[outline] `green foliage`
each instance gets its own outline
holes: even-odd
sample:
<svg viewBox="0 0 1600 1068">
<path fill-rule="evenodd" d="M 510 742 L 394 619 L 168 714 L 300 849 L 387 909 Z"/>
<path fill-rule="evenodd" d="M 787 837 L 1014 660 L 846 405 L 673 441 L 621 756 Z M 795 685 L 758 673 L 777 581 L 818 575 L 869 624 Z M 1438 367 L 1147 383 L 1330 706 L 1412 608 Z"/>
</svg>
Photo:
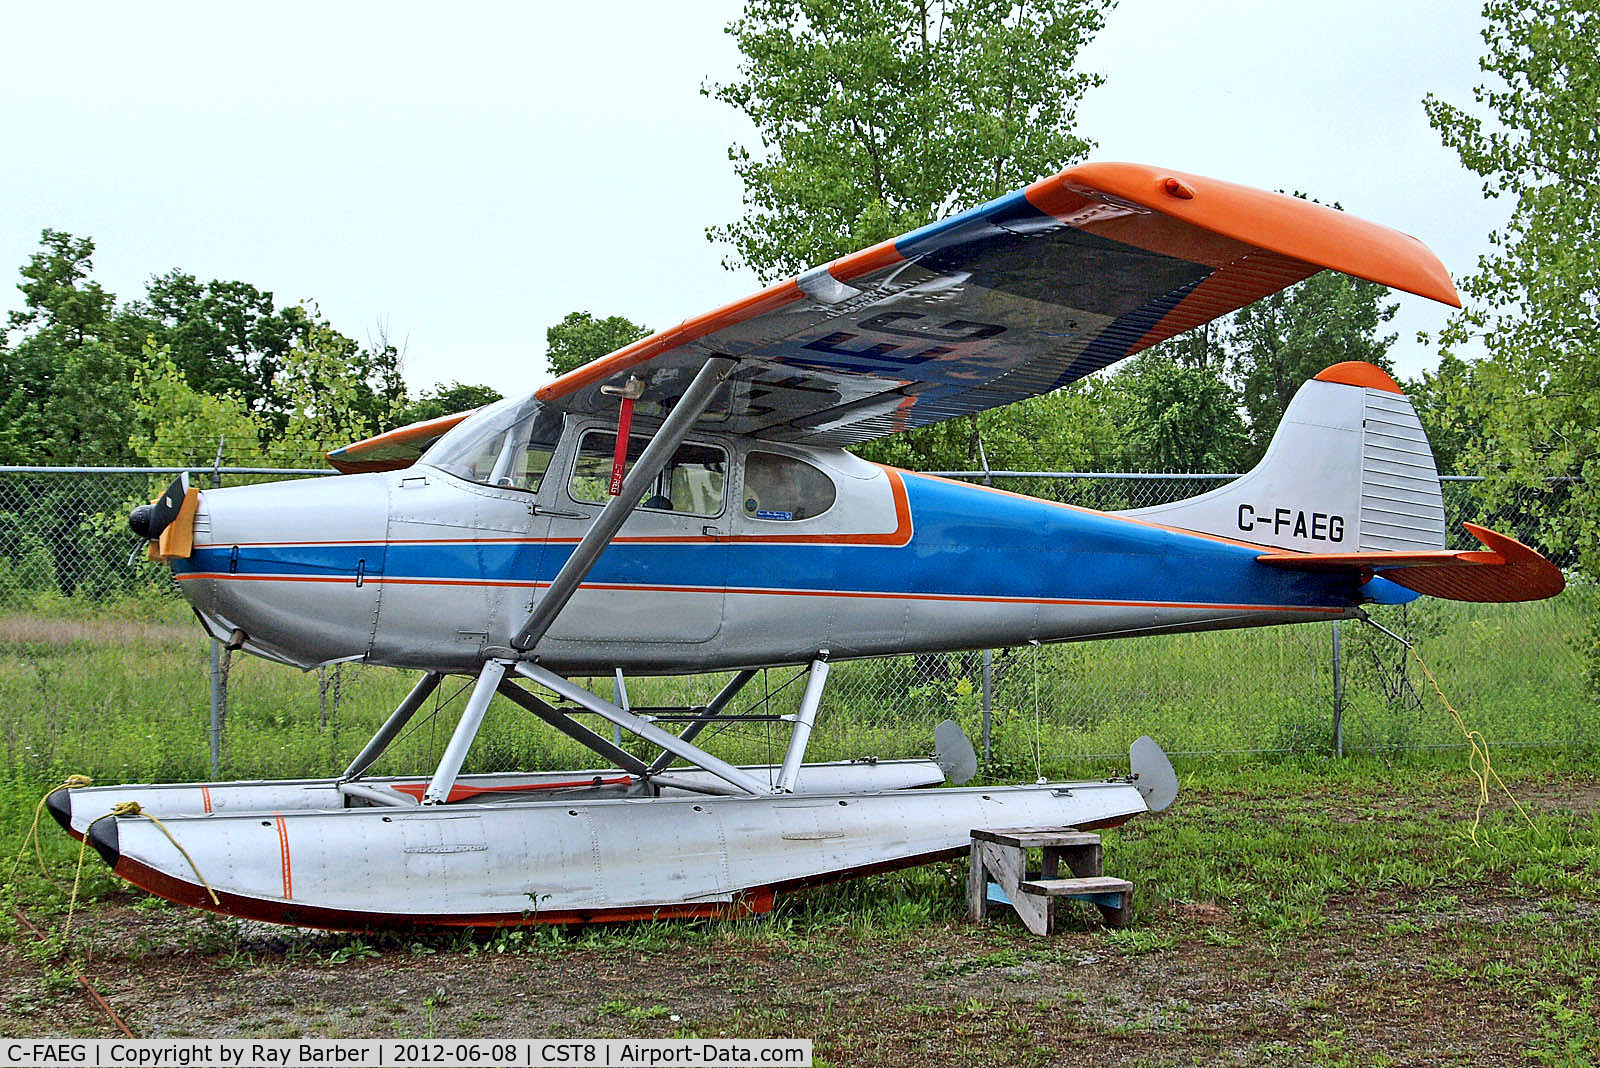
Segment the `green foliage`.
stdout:
<svg viewBox="0 0 1600 1068">
<path fill-rule="evenodd" d="M 740 221 L 708 230 L 708 237 L 733 247 L 732 262 L 744 263 L 767 281 L 785 276 L 986 201 L 1082 158 L 1092 145 L 1074 132 L 1081 95 L 1103 79 L 1074 69 L 1079 51 L 1103 25 L 1107 0 L 1045 0 L 1022 6 L 1007 0 L 747 0 L 742 17 L 727 27 L 744 56 L 738 81 L 708 85 L 704 92 L 742 111 L 759 130 L 760 149 L 734 145 L 728 154 L 745 186 L 746 214 Z"/>
<path fill-rule="evenodd" d="M 1154 351 L 1141 355 L 1107 383 L 1112 421 L 1125 433 L 1122 467 L 1146 471 L 1235 471 L 1247 445 L 1247 435 L 1239 411 L 1237 397 L 1214 364 L 1189 365 Z"/>
<path fill-rule="evenodd" d="M 248 410 L 246 400 L 235 394 L 216 395 L 196 390 L 173 360 L 170 344 L 158 346 L 153 335 L 145 341 L 133 405 L 135 427 L 129 442 L 133 454 L 148 464 L 207 466 L 215 460 L 219 449 L 225 449 L 229 463 L 241 466 L 267 466 L 259 445 L 261 426 Z"/>
<path fill-rule="evenodd" d="M 148 332 L 169 349 L 172 360 L 194 390 L 219 396 L 232 394 L 242 399 L 251 413 L 282 413 L 285 402 L 276 380 L 291 345 L 304 337 L 311 324 L 302 306 L 275 308 L 273 295 L 244 282 L 215 280 L 201 284 L 192 274 L 174 270 L 150 279 L 144 300 L 133 305 L 130 313 L 148 320 Z"/>
<path fill-rule="evenodd" d="M 1438 367 L 1432 371 L 1424 370 L 1417 380 L 1402 383 L 1433 449 L 1436 465 L 1441 474 L 1475 472 L 1467 466 L 1485 446 L 1483 420 L 1474 403 L 1474 367 L 1447 350 L 1441 355 Z"/>
<path fill-rule="evenodd" d="M 651 334 L 652 330 L 621 316 L 614 316 L 598 319 L 588 311 L 574 311 L 565 316 L 562 321 L 546 330 L 547 358 L 552 374 L 560 376 Z"/>
<path fill-rule="evenodd" d="M 0 346 L 0 462 L 18 464 L 61 463 L 116 463 L 125 460 L 133 363 L 116 345 L 120 330 L 114 319 L 115 298 L 90 279 L 94 242 L 49 229 L 42 232 L 41 247 L 21 270 L 24 307 L 9 314 L 5 344 Z M 13 332 L 21 336 L 11 345 Z"/>
<path fill-rule="evenodd" d="M 441 384 L 424 391 L 395 416 L 395 422 L 401 425 L 426 421 L 475 409 L 502 399 L 502 395 L 490 386 L 478 384 L 464 384 L 455 380 L 447 385 Z"/>
<path fill-rule="evenodd" d="M 313 304 L 302 305 L 309 324 L 302 338 L 297 338 L 286 353 L 278 379 L 287 410 L 285 427 L 277 446 L 291 456 L 311 456 L 338 445 L 359 440 L 392 426 L 405 401 L 404 387 L 399 375 L 397 350 L 387 345 L 375 353 L 363 353 L 355 342 L 331 327 Z"/>
<path fill-rule="evenodd" d="M 1600 141 L 1595 138 L 1595 116 L 1600 113 L 1600 14 L 1588 0 L 1487 1 L 1483 6 L 1486 82 L 1474 90 L 1475 107 L 1465 107 L 1430 96 L 1425 103 L 1430 120 L 1467 167 L 1483 177 L 1485 193 L 1512 200 L 1510 220 L 1491 237 L 1492 249 L 1462 286 L 1470 307 L 1451 322 L 1442 340 L 1447 351 L 1479 336 L 1489 356 L 1472 370 L 1472 388 L 1462 408 L 1482 426 L 1483 444 L 1470 453 L 1489 476 L 1491 501 L 1505 502 L 1518 486 L 1533 486 L 1550 477 L 1578 477 L 1564 498 L 1539 511 L 1540 533 L 1553 547 L 1575 549 L 1590 574 L 1600 571 L 1600 457 L 1593 428 L 1600 423 L 1600 203 Z"/>
<path fill-rule="evenodd" d="M 1257 301 L 1234 314 L 1226 338 L 1230 370 L 1238 380 L 1255 447 L 1254 458 L 1262 455 L 1286 408 L 1302 384 L 1336 362 L 1362 361 L 1394 371 L 1386 353 L 1396 336 L 1378 334 L 1380 325 L 1392 319 L 1399 305 L 1381 303 L 1389 290 L 1382 286 L 1326 270 L 1302 282 Z"/>
</svg>

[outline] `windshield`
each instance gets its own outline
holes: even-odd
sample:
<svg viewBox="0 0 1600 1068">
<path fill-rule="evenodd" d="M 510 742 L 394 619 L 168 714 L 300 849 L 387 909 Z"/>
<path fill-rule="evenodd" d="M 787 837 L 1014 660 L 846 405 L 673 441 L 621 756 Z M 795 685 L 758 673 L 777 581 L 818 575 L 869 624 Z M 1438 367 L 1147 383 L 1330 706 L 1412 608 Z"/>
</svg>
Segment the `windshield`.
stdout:
<svg viewBox="0 0 1600 1068">
<path fill-rule="evenodd" d="M 538 490 L 560 437 L 563 423 L 562 412 L 546 408 L 531 396 L 501 401 L 469 417 L 441 438 L 419 461 L 466 480 L 497 487 L 531 491 Z"/>
</svg>

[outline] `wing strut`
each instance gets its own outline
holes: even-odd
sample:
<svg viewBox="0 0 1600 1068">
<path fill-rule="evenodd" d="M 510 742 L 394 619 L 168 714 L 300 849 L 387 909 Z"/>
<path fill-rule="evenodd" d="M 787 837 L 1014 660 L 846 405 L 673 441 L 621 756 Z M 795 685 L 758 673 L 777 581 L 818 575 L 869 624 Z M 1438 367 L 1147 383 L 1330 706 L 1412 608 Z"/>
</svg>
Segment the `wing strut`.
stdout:
<svg viewBox="0 0 1600 1068">
<path fill-rule="evenodd" d="M 512 646 L 525 653 L 533 648 L 548 630 L 633 510 L 646 488 L 651 485 L 704 410 L 735 361 L 725 357 L 714 357 L 705 362 L 624 480 L 617 496 L 612 496 L 537 604 L 523 628 L 512 638 Z"/>
<path fill-rule="evenodd" d="M 791 739 L 775 788 L 777 792 L 792 793 L 799 774 L 830 669 L 826 658 L 828 650 L 822 650 L 818 658 L 811 663 L 806 686 L 794 723 Z"/>
</svg>

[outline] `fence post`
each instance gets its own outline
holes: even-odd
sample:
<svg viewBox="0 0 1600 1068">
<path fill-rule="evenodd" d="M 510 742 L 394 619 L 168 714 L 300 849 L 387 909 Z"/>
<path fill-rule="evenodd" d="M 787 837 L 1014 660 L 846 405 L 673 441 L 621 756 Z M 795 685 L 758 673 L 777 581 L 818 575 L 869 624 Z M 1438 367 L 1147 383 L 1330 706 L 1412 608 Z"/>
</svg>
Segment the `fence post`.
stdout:
<svg viewBox="0 0 1600 1068">
<path fill-rule="evenodd" d="M 992 650 L 984 649 L 982 656 L 982 745 L 983 761 L 986 766 L 991 762 L 992 754 L 991 747 L 992 725 Z"/>
<path fill-rule="evenodd" d="M 220 762 L 220 747 L 226 701 L 226 682 L 222 672 L 221 659 L 221 643 L 213 637 L 210 641 L 209 661 L 210 693 L 209 742 L 210 767 L 213 778 L 219 776 Z M 220 468 L 225 437 L 219 437 L 219 444 L 210 479 L 213 488 L 220 488 L 222 482 Z"/>
<path fill-rule="evenodd" d="M 1342 721 L 1344 697 L 1344 687 L 1342 665 L 1340 622 L 1336 620 L 1332 624 L 1332 667 L 1333 689 L 1333 724 L 1332 735 L 1334 756 L 1343 757 Z"/>
</svg>

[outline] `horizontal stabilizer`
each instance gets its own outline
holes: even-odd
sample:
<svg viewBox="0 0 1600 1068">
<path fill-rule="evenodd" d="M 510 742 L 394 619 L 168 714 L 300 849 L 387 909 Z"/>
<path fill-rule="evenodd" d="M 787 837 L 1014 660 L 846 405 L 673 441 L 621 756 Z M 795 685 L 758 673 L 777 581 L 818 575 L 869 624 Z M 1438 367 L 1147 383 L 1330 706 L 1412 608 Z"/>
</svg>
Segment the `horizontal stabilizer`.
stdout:
<svg viewBox="0 0 1600 1068">
<path fill-rule="evenodd" d="M 376 436 L 332 450 L 325 455 L 331 465 L 344 474 L 398 470 L 406 468 L 415 463 L 428 448 L 449 430 L 473 413 L 468 411 L 403 426 Z"/>
<path fill-rule="evenodd" d="M 1484 550 L 1457 551 L 1320 553 L 1273 552 L 1260 555 L 1257 560 L 1270 566 L 1317 571 L 1359 571 L 1391 581 L 1419 593 L 1450 600 L 1499 603 L 1543 599 L 1560 593 L 1566 584 L 1561 570 L 1538 552 L 1509 537 L 1468 522 L 1464 526 L 1485 546 Z"/>
</svg>

